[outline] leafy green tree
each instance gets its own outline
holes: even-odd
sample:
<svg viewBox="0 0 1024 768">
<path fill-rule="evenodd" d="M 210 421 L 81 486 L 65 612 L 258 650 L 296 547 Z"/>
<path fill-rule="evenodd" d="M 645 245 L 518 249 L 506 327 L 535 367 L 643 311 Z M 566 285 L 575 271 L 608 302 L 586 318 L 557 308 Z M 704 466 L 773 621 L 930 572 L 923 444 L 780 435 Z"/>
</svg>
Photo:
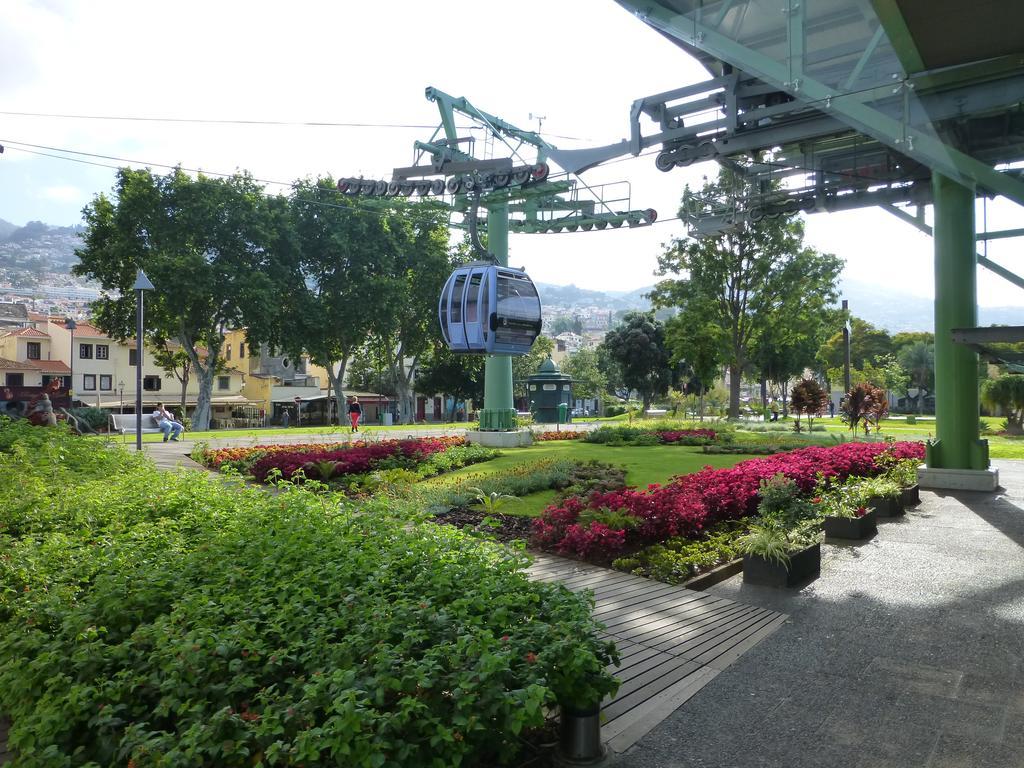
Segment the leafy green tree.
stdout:
<svg viewBox="0 0 1024 768">
<path fill-rule="evenodd" d="M 897 355 L 901 352 L 903 348 L 919 343 L 934 344 L 934 334 L 930 332 L 920 331 L 911 331 L 907 332 L 899 332 L 892 335 L 892 346 Z"/>
<path fill-rule="evenodd" d="M 550 333 L 551 336 L 557 336 L 566 332 L 571 332 L 581 335 L 583 332 L 583 326 L 582 319 L 577 316 L 558 316 L 552 323 Z"/>
<path fill-rule="evenodd" d="M 653 397 L 664 394 L 671 383 L 670 354 L 666 346 L 664 325 L 655 320 L 652 313 L 633 312 L 626 316 L 622 325 L 609 332 L 602 344 L 621 368 L 623 385 L 640 393 L 645 411 L 649 408 Z"/>
<path fill-rule="evenodd" d="M 602 343 L 595 350 L 599 370 L 606 382 L 606 392 L 625 402 L 630 397 L 630 389 L 624 384 L 622 369 L 618 362 L 611 354 L 607 346 Z"/>
<path fill-rule="evenodd" d="M 704 419 L 704 395 L 717 378 L 728 353 L 728 337 L 725 330 L 708 319 L 714 313 L 711 309 L 700 311 L 691 306 L 689 311 L 681 312 L 666 323 L 666 341 L 674 362 L 685 362 L 691 373 L 688 389 L 693 391 L 698 397 L 700 419 Z"/>
<path fill-rule="evenodd" d="M 908 374 L 910 386 L 918 390 L 917 398 L 918 412 L 921 413 L 926 395 L 934 391 L 935 377 L 934 343 L 921 340 L 913 342 L 899 349 L 898 362 Z"/>
<path fill-rule="evenodd" d="M 1024 434 L 1024 375 L 1016 374 L 1004 374 L 996 378 L 987 380 L 982 383 L 981 394 L 983 401 L 991 407 L 998 407 L 1007 417 L 1006 432 L 1015 435 Z"/>
<path fill-rule="evenodd" d="M 146 339 L 153 347 L 163 347 L 170 339 L 180 344 L 199 383 L 198 403 L 191 417 L 196 430 L 208 428 L 214 377 L 220 365 L 224 331 L 234 327 L 252 327 L 258 334 L 267 321 L 267 306 L 274 306 L 280 275 L 279 251 L 284 203 L 280 198 L 269 198 L 247 173 L 221 180 L 200 175 L 194 179 L 180 170 L 158 177 L 147 170 L 119 169 L 112 195 L 100 194 L 83 210 L 86 229 L 73 273 L 97 281 L 107 292 L 93 304 L 95 324 L 121 342 L 135 335 L 135 296 L 132 290 L 137 269 L 142 268 L 156 287 L 145 296 Z"/>
<path fill-rule="evenodd" d="M 359 207 L 340 204 L 332 178 L 297 181 L 289 198 L 288 238 L 282 238 L 289 268 L 286 278 L 279 283 L 266 323 L 258 330 L 246 329 L 251 341 L 267 342 L 297 358 L 305 351 L 312 363 L 324 367 L 337 404 L 345 402 L 343 387 L 348 363 L 358 351 L 367 347 L 374 333 L 391 341 L 398 325 L 394 319 L 406 309 L 400 302 L 407 300 L 404 281 L 397 279 L 410 237 L 410 225 L 404 203 L 390 199 L 362 201 Z M 339 406 L 337 416 L 339 422 L 344 417 Z"/>
<path fill-rule="evenodd" d="M 866 362 L 874 363 L 880 357 L 893 354 L 894 350 L 893 340 L 885 330 L 878 328 L 866 321 L 856 317 L 850 317 L 851 329 L 850 337 L 851 361 L 851 368 L 863 369 Z M 841 312 L 836 314 L 839 319 L 838 326 L 822 345 L 817 354 L 817 360 L 823 369 L 842 369 L 844 365 L 844 344 L 842 330 L 843 321 Z M 835 381 L 830 374 L 830 381 Z M 843 382 L 841 377 L 838 381 Z"/>
<path fill-rule="evenodd" d="M 389 367 L 389 353 L 379 344 L 374 344 L 372 339 L 368 346 L 358 351 L 349 362 L 346 368 L 346 382 L 350 389 L 368 392 L 378 392 L 390 397 L 395 397 L 397 389 L 393 374 Z"/>
<path fill-rule="evenodd" d="M 416 380 L 417 390 L 423 393 L 443 393 L 458 401 L 473 400 L 478 403 L 482 403 L 484 394 L 484 367 L 485 357 L 480 355 L 456 354 L 440 343 L 425 359 L 420 368 Z M 449 420 L 453 420 L 453 414 L 449 413 Z"/>
<path fill-rule="evenodd" d="M 182 414 L 186 413 L 187 389 L 191 380 L 192 366 L 191 359 L 185 350 L 175 343 L 166 342 L 161 346 L 147 350 L 157 366 L 164 370 L 166 378 L 175 378 L 181 385 L 180 405 L 182 410 Z M 221 357 L 216 364 L 215 375 L 226 372 L 228 368 L 226 361 Z"/>
<path fill-rule="evenodd" d="M 693 239 L 676 239 L 659 258 L 659 275 L 686 275 L 660 282 L 652 293 L 652 301 L 659 307 L 678 307 L 681 315 L 689 311 L 701 313 L 703 319 L 724 329 L 727 339 L 726 363 L 729 369 L 730 389 L 729 415 L 734 418 L 739 416 L 741 375 L 753 357 L 757 336 L 770 321 L 782 323 L 795 316 L 805 303 L 814 308 L 824 308 L 836 300 L 836 281 L 843 263 L 833 255 L 819 253 L 803 244 L 803 222 L 794 217 L 779 217 L 755 222 L 745 219 L 731 229 L 716 235 Z M 732 205 L 743 192 L 743 180 L 727 169 L 722 169 L 717 180 L 706 183 L 699 194 L 705 199 Z"/>
<path fill-rule="evenodd" d="M 566 359 L 561 366 L 561 371 L 573 377 L 573 391 L 576 398 L 583 399 L 599 399 L 603 396 L 608 381 L 600 369 L 597 351 L 590 349 L 582 349 Z"/>
<path fill-rule="evenodd" d="M 414 379 L 421 357 L 441 339 L 438 323 L 438 303 L 444 284 L 457 262 L 465 260 L 459 248 L 449 248 L 448 209 L 434 201 L 411 202 L 395 199 L 392 203 L 396 214 L 388 218 L 393 251 L 386 261 L 389 269 L 388 312 L 381 313 L 372 334 L 375 343 L 387 352 L 387 366 L 394 385 L 401 418 L 408 424 L 415 419 Z"/>
</svg>

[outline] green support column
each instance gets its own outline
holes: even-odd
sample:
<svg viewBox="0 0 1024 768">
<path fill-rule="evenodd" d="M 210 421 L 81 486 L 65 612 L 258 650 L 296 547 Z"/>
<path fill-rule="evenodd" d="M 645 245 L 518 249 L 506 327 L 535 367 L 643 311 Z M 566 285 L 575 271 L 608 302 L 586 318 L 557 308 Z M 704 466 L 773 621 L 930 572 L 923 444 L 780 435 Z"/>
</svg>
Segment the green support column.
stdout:
<svg viewBox="0 0 1024 768">
<path fill-rule="evenodd" d="M 480 431 L 508 431 L 516 428 L 516 413 L 513 402 L 512 369 L 511 357 L 506 355 L 490 355 L 485 362 L 485 384 L 484 407 L 480 414 Z M 508 226 L 509 206 L 507 200 L 488 203 L 488 232 L 487 248 L 495 257 L 500 265 L 508 266 Z"/>
<path fill-rule="evenodd" d="M 952 343 L 950 331 L 954 328 L 972 328 L 977 326 L 975 246 L 974 190 L 933 171 L 935 275 L 935 362 L 937 438 L 927 446 L 926 464 L 929 468 L 985 470 L 989 467 L 987 441 L 979 440 L 978 358 L 976 352 L 964 345 Z"/>
</svg>

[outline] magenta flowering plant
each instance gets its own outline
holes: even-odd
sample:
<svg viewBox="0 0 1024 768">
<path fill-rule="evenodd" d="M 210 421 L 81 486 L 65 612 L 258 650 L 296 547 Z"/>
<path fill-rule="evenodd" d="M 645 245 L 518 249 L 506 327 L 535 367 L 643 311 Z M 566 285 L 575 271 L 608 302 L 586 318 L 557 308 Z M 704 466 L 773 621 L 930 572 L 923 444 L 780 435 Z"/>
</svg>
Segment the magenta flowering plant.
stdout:
<svg viewBox="0 0 1024 768">
<path fill-rule="evenodd" d="M 533 545 L 579 557 L 601 560 L 613 553 L 678 537 L 696 538 L 707 528 L 722 521 L 745 518 L 757 514 L 763 483 L 777 477 L 792 483 L 806 501 L 820 497 L 819 484 L 837 485 L 852 477 L 870 478 L 884 473 L 893 460 L 922 459 L 924 454 L 923 443 L 846 443 L 829 447 L 813 446 L 778 455 L 747 460 L 727 469 L 705 468 L 695 473 L 678 477 L 664 485 L 652 485 L 644 490 L 629 488 L 608 493 L 593 493 L 584 500 L 573 498 L 547 508 L 533 524 Z M 587 520 L 587 511 L 602 509 L 612 510 L 637 518 L 637 523 L 613 528 L 608 525 L 609 518 Z"/>
</svg>

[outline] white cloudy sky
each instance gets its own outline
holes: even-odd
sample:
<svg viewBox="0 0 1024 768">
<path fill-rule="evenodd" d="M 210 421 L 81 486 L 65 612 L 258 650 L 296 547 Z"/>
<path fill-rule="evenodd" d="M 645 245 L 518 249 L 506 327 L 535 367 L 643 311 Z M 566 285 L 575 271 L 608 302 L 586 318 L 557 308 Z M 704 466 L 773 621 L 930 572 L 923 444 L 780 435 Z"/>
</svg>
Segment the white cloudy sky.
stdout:
<svg viewBox="0 0 1024 768">
<path fill-rule="evenodd" d="M 113 170 L 24 152 L 16 142 L 219 172 L 247 169 L 259 178 L 285 182 L 313 174 L 388 176 L 392 167 L 411 163 L 413 140 L 430 138 L 428 129 L 221 125 L 23 117 L 10 112 L 308 122 L 435 124 L 438 112 L 422 95 L 428 84 L 470 100 L 480 108 L 524 127 L 537 126 L 528 115 L 544 115 L 543 132 L 581 139 L 550 139 L 562 147 L 606 144 L 626 136 L 629 106 L 634 99 L 704 79 L 705 74 L 693 61 L 609 0 L 520 0 L 513 4 L 463 0 L 366 2 L 317 0 L 147 3 L 136 0 L 5 0 L 0 32 L 0 140 L 8 149 L 0 158 L 0 217 L 19 225 L 34 219 L 65 225 L 79 221 L 81 208 L 98 192 L 112 187 Z M 660 244 L 683 234 L 682 223 L 670 220 L 648 228 L 511 237 L 511 263 L 525 266 L 536 280 L 600 289 L 627 290 L 651 284 Z M 932 241 L 881 211 L 867 210 L 809 217 L 808 241 L 845 259 L 850 279 L 881 283 L 919 296 L 931 296 Z M 649 157 L 641 157 L 587 173 L 587 183 L 628 181 L 634 208 L 656 208 L 664 220 L 675 215 L 682 187 L 716 171 L 712 165 L 660 174 Z M 1020 290 L 980 269 L 979 304 L 1018 304 Z M 989 228 L 1021 226 L 1018 207 L 996 204 L 989 207 Z M 992 243 L 988 255 L 1014 269 L 1015 240 Z"/>
</svg>

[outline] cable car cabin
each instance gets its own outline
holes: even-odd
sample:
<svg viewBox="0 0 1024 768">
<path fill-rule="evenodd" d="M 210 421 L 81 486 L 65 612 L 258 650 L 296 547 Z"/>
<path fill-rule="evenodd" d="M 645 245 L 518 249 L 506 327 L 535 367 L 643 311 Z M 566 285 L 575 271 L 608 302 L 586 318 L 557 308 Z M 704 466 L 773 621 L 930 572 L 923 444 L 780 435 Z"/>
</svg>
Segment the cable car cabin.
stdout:
<svg viewBox="0 0 1024 768">
<path fill-rule="evenodd" d="M 541 304 L 536 288 L 525 272 L 512 268 L 487 264 L 470 264 L 455 270 L 446 283 L 439 304 L 439 317 L 443 338 L 454 352 L 515 355 L 527 354 L 541 330 Z"/>
</svg>

